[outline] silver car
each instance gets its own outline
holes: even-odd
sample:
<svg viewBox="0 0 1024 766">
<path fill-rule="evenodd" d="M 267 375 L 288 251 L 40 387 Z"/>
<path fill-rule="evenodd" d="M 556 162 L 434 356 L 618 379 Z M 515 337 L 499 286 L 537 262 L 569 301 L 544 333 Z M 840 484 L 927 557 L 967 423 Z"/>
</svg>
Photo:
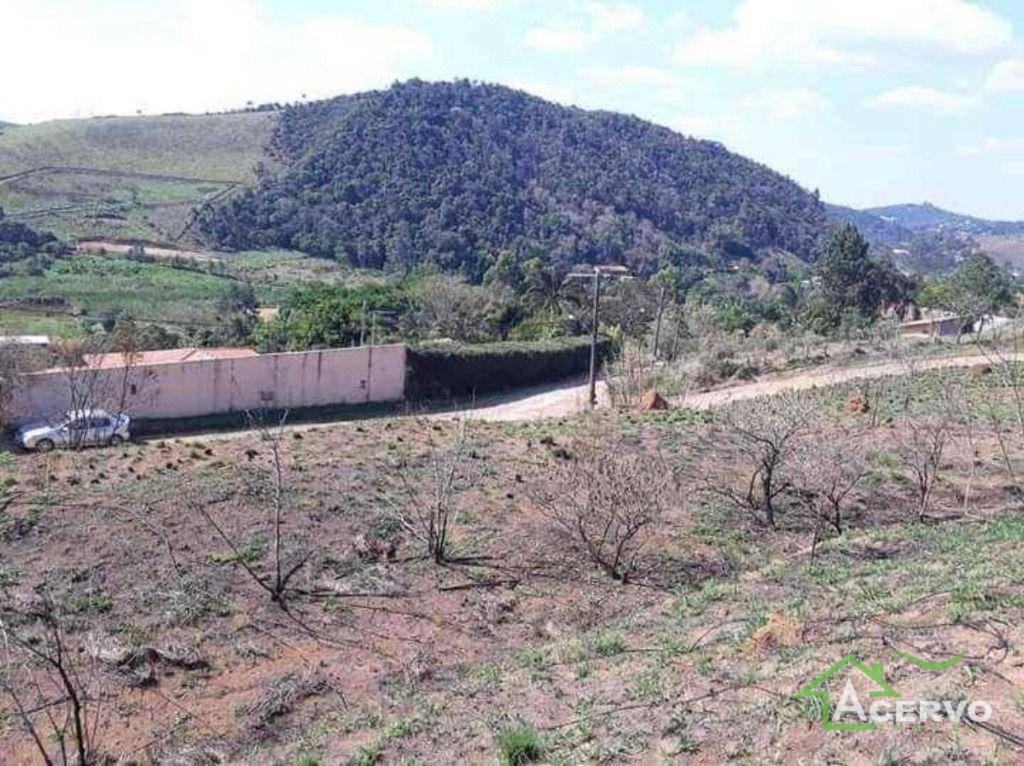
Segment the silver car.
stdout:
<svg viewBox="0 0 1024 766">
<path fill-rule="evenodd" d="M 68 412 L 65 417 L 56 424 L 42 423 L 29 424 L 18 429 L 15 435 L 15 442 L 25 449 L 43 452 L 48 452 L 56 447 L 75 448 L 104 445 L 118 445 L 130 439 L 130 418 L 124 414 L 112 415 L 98 408 Z"/>
</svg>

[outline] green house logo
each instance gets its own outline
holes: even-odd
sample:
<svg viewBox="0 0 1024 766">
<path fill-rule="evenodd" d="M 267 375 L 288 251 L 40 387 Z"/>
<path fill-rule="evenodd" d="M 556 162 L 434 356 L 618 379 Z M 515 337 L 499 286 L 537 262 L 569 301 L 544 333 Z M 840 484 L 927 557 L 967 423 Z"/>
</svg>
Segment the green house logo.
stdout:
<svg viewBox="0 0 1024 766">
<path fill-rule="evenodd" d="M 847 655 L 811 681 L 794 696 L 798 699 L 818 699 L 821 704 L 824 729 L 828 731 L 862 731 L 875 729 L 877 724 L 870 722 L 841 722 L 833 721 L 831 700 L 827 684 L 833 677 L 849 668 L 861 672 L 878 688 L 868 693 L 869 698 L 899 698 L 900 694 L 884 680 L 884 666 L 878 662 L 866 665 L 853 655 Z"/>
<path fill-rule="evenodd" d="M 820 703 L 824 730 L 830 731 L 868 731 L 877 728 L 876 711 L 883 706 L 870 704 L 871 716 L 865 720 L 853 721 L 833 721 L 834 711 L 852 710 L 860 713 L 863 720 L 864 709 L 850 680 L 846 681 L 846 687 L 837 705 L 833 705 L 828 686 L 831 681 L 846 672 L 860 672 L 874 687 L 866 694 L 870 700 L 902 699 L 900 693 L 889 684 L 885 677 L 884 665 L 880 662 L 865 663 L 852 654 L 839 660 L 807 684 L 794 695 L 794 699 L 814 699 Z M 952 668 L 963 659 L 962 655 L 947 660 L 936 662 L 925 660 L 903 652 L 894 653 L 923 670 L 940 671 Z M 937 712 L 944 709 L 953 714 L 947 703 L 923 702 L 918 706 L 922 711 Z M 888 713 L 877 717 L 883 721 L 893 721 Z M 960 715 L 949 715 L 958 721 Z"/>
</svg>

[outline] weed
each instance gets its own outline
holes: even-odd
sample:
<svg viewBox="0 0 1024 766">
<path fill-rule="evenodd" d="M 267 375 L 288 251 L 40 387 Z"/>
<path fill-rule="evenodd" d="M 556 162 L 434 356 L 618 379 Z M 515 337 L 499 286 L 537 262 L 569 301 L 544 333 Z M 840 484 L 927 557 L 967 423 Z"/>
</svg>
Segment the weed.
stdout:
<svg viewBox="0 0 1024 766">
<path fill-rule="evenodd" d="M 540 735 L 533 727 L 527 724 L 522 724 L 516 727 L 502 731 L 498 736 L 497 740 L 499 753 L 499 760 L 502 766 L 518 766 L 539 761 L 544 755 L 544 746 Z"/>
<path fill-rule="evenodd" d="M 628 643 L 622 635 L 617 633 L 601 633 L 593 639 L 593 650 L 596 655 L 600 657 L 607 657 L 623 653 L 628 647 Z"/>
</svg>

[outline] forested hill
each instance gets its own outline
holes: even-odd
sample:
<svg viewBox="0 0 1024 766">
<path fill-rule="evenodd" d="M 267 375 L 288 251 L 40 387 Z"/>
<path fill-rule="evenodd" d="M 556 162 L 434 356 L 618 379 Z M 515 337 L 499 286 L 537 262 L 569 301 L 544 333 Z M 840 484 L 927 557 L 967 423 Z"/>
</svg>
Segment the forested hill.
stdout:
<svg viewBox="0 0 1024 766">
<path fill-rule="evenodd" d="M 271 144 L 281 171 L 220 207 L 205 210 L 200 224 L 214 245 L 231 248 L 279 246 L 350 261 L 364 267 L 404 266 L 425 260 L 478 278 L 493 253 L 509 249 L 524 257 L 539 255 L 562 267 L 577 262 L 625 262 L 646 271 L 660 261 L 698 261 L 706 254 L 734 257 L 777 248 L 809 259 L 827 222 L 818 197 L 768 168 L 727 151 L 720 144 L 686 138 L 670 130 L 633 117 L 559 106 L 508 88 L 467 82 L 437 83 L 411 81 L 386 90 L 291 107 L 283 112 Z"/>
</svg>

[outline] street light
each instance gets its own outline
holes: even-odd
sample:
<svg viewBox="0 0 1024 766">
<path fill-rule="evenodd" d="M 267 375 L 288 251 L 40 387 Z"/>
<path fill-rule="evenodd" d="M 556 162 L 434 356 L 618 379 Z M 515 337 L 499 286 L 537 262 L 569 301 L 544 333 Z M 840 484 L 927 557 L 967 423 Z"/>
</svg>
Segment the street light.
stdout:
<svg viewBox="0 0 1024 766">
<path fill-rule="evenodd" d="M 566 280 L 573 279 L 589 279 L 594 281 L 593 296 L 589 381 L 589 403 L 591 410 L 595 409 L 597 404 L 596 386 L 597 346 L 600 295 L 602 278 L 619 279 L 631 279 L 628 268 L 620 265 L 594 265 L 587 271 L 573 272 L 567 275 Z"/>
</svg>

